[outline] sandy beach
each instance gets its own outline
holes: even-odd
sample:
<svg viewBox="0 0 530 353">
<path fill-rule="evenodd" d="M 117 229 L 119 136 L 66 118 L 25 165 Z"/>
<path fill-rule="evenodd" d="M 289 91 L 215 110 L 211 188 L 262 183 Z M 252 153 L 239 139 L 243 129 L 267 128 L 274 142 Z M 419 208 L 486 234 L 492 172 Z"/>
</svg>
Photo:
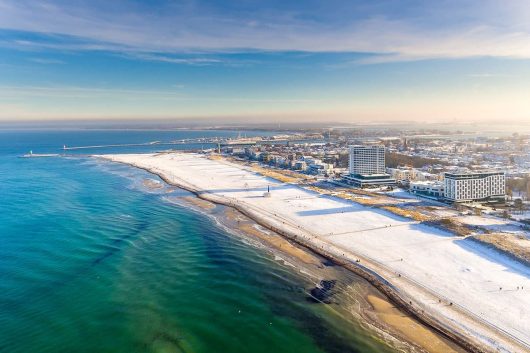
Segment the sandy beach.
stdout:
<svg viewBox="0 0 530 353">
<path fill-rule="evenodd" d="M 328 260 L 307 248 L 299 245 L 272 231 L 261 226 L 234 208 L 215 204 L 195 196 L 184 196 L 180 198 L 183 203 L 214 216 L 215 220 L 233 233 L 244 235 L 244 240 L 256 241 L 281 261 L 285 262 L 292 266 L 315 283 L 323 279 L 333 279 L 341 289 L 333 295 L 333 302 L 339 306 L 332 308 L 349 321 L 359 317 L 361 322 L 369 331 L 400 351 L 410 352 L 425 351 L 432 353 L 460 353 L 464 350 L 431 328 L 417 321 L 415 317 L 409 315 L 392 304 L 384 295 L 368 282 L 356 274 L 337 266 L 331 266 Z"/>
<path fill-rule="evenodd" d="M 470 351 L 497 351 L 520 352 L 529 350 L 530 336 L 530 268 L 480 244 L 455 237 L 450 233 L 407 219 L 349 201 L 321 195 L 301 187 L 267 178 L 249 169 L 221 160 L 211 160 L 202 155 L 177 153 L 134 155 L 108 155 L 102 157 L 112 161 L 124 163 L 151 171 L 170 183 L 196 193 L 201 199 L 233 207 L 261 225 L 310 248 L 361 275 L 390 297 L 399 308 L 412 314 L 424 323 L 435 328 Z M 398 318 L 385 303 L 373 298 L 369 303 L 380 312 L 380 318 L 390 324 Z M 268 188 L 271 197 L 263 197 Z"/>
</svg>

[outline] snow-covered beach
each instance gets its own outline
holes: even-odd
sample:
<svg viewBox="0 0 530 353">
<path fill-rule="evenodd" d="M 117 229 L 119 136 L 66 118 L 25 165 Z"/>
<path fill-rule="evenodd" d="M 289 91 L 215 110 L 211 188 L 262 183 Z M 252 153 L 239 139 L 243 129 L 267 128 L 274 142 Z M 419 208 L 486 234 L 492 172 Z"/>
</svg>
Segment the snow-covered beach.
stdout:
<svg viewBox="0 0 530 353">
<path fill-rule="evenodd" d="M 391 213 L 338 198 L 322 195 L 296 185 L 283 183 L 260 175 L 239 165 L 197 154 L 181 153 L 107 155 L 102 157 L 148 170 L 161 176 L 167 181 L 196 192 L 208 200 L 234 206 L 261 223 L 299 238 L 305 243 L 374 272 L 390 285 L 416 313 L 421 313 L 438 325 L 449 329 L 479 346 L 490 347 L 492 351 L 522 352 L 530 350 L 530 268 L 500 253 L 474 241 L 454 236 L 448 232 L 397 216 Z M 263 196 L 270 187 L 270 197 Z"/>
</svg>

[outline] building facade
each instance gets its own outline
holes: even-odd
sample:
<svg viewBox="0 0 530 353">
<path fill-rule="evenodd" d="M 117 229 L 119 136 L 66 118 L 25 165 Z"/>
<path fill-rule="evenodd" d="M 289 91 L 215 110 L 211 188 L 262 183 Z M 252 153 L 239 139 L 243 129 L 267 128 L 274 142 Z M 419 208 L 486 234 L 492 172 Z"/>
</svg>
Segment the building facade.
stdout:
<svg viewBox="0 0 530 353">
<path fill-rule="evenodd" d="M 382 186 L 387 187 L 392 187 L 396 185 L 396 180 L 386 173 L 385 162 L 385 147 L 381 145 L 373 145 L 369 146 L 359 145 L 349 146 L 349 175 L 343 176 L 343 182 L 349 185 L 362 188 L 367 187 L 378 187 Z"/>
<path fill-rule="evenodd" d="M 352 186 L 361 188 L 370 187 L 372 188 L 377 187 L 392 187 L 396 186 L 396 180 L 392 178 L 388 174 L 380 175 L 382 174 L 364 175 L 350 175 L 352 174 L 343 176 L 342 181 L 344 183 Z"/>
<path fill-rule="evenodd" d="M 505 172 L 472 172 L 470 173 L 444 173 L 444 196 L 447 200 L 455 202 L 480 201 L 504 201 L 506 190 Z"/>
<path fill-rule="evenodd" d="M 419 195 L 437 199 L 440 199 L 444 197 L 444 183 L 437 181 L 414 181 L 410 183 L 410 192 Z"/>
<path fill-rule="evenodd" d="M 415 180 L 415 170 L 410 168 L 386 168 L 386 172 L 398 181 L 402 182 L 405 181 L 410 181 Z"/>
<path fill-rule="evenodd" d="M 385 147 L 381 145 L 364 146 L 362 145 L 349 146 L 349 173 L 355 175 L 372 175 L 377 174 L 381 175 L 385 174 Z"/>
</svg>

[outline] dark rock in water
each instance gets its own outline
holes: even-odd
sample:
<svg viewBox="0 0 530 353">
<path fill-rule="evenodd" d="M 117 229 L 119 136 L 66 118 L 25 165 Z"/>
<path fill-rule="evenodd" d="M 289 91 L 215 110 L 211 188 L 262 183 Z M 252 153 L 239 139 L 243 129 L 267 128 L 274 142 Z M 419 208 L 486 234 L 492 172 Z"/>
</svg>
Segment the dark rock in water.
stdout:
<svg viewBox="0 0 530 353">
<path fill-rule="evenodd" d="M 326 267 L 331 267 L 335 266 L 335 263 L 332 261 L 328 259 L 326 259 L 322 261 L 322 265 Z"/>
<path fill-rule="evenodd" d="M 331 304 L 331 298 L 334 293 L 333 292 L 336 282 L 335 280 L 321 280 L 319 284 L 314 288 L 310 290 L 310 296 L 307 297 L 308 301 L 318 303 L 322 303 Z"/>
</svg>

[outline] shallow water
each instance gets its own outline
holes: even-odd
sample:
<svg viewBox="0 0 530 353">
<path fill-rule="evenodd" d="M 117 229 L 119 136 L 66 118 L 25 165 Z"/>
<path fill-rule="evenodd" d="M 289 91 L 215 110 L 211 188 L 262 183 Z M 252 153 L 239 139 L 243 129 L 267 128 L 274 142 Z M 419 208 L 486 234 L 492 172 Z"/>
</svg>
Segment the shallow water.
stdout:
<svg viewBox="0 0 530 353">
<path fill-rule="evenodd" d="M 332 306 L 311 303 L 306 296 L 314 284 L 264 250 L 255 247 L 228 233 L 209 217 L 168 200 L 168 196 L 181 196 L 182 190 L 167 195 L 167 189 L 153 190 L 142 184 L 148 173 L 125 166 L 82 157 L 21 159 L 17 157 L 31 149 L 36 153 L 57 153 L 62 144 L 132 143 L 221 134 L 235 136 L 237 132 L 113 132 L 83 131 L 41 132 L 1 131 L 0 139 L 0 352 L 391 352 L 390 348 L 336 313 Z M 155 146 L 92 151 L 98 153 L 156 150 Z"/>
</svg>

